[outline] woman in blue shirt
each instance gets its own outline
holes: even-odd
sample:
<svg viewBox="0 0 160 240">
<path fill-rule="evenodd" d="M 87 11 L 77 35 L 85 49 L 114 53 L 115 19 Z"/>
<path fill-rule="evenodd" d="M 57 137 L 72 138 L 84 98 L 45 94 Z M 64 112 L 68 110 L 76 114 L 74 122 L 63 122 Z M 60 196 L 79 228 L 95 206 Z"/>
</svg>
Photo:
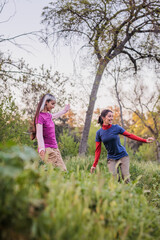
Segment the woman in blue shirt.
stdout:
<svg viewBox="0 0 160 240">
<path fill-rule="evenodd" d="M 96 168 L 97 165 L 100 157 L 101 151 L 101 143 L 102 141 L 107 151 L 107 163 L 109 171 L 113 174 L 113 176 L 117 178 L 117 173 L 119 179 L 119 175 L 118 168 L 120 167 L 122 175 L 122 177 L 127 184 L 130 180 L 129 165 L 129 157 L 127 152 L 124 146 L 121 145 L 120 140 L 119 134 L 123 135 L 134 140 L 136 140 L 142 142 L 149 143 L 154 141 L 154 138 L 150 137 L 146 139 L 141 138 L 132 134 L 128 132 L 117 124 L 115 125 L 112 124 L 113 120 L 113 113 L 112 111 L 107 109 L 102 111 L 100 116 L 99 117 L 98 122 L 101 126 L 101 127 L 96 133 L 96 145 L 95 156 L 95 160 L 92 167 L 91 168 L 91 173 L 93 173 Z"/>
</svg>

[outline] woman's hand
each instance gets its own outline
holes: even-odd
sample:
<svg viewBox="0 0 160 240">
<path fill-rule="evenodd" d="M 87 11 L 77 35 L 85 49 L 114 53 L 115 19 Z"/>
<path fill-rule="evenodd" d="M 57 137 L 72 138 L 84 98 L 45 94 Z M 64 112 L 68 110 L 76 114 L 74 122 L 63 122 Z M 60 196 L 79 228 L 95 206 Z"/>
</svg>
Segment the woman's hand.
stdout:
<svg viewBox="0 0 160 240">
<path fill-rule="evenodd" d="M 65 112 L 68 112 L 70 108 L 70 104 L 65 105 L 65 109 L 64 107 Z"/>
<path fill-rule="evenodd" d="M 147 143 L 151 143 L 156 140 L 152 137 L 150 137 L 146 139 L 147 141 Z"/>
<path fill-rule="evenodd" d="M 94 172 L 96 168 L 97 167 L 93 167 L 92 165 L 90 172 L 93 173 L 94 173 Z"/>
<path fill-rule="evenodd" d="M 46 159 L 45 158 L 45 151 L 43 149 L 39 154 L 42 160 Z"/>
</svg>

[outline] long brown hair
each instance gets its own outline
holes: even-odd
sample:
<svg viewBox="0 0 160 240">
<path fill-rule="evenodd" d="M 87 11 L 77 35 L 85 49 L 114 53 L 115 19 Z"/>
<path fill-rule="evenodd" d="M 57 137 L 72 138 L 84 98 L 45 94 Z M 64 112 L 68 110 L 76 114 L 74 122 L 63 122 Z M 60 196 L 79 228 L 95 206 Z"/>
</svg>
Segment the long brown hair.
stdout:
<svg viewBox="0 0 160 240">
<path fill-rule="evenodd" d="M 40 110 L 41 112 L 41 107 L 44 101 L 44 97 L 45 99 L 47 95 L 48 97 L 49 98 L 45 101 L 49 101 L 48 102 L 52 100 L 55 100 L 56 101 L 54 96 L 50 94 L 45 94 L 40 100 L 39 105 L 38 103 L 37 109 L 35 114 L 34 119 L 31 123 L 30 121 L 30 130 L 29 128 L 30 134 L 30 139 L 33 140 L 36 138 L 36 124 L 39 116 Z"/>
</svg>

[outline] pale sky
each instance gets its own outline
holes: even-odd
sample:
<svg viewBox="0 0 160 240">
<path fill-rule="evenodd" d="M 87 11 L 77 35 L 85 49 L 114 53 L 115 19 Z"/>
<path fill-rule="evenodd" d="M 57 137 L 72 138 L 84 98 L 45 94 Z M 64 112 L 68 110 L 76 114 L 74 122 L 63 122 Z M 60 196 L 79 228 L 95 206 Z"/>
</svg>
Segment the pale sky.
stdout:
<svg viewBox="0 0 160 240">
<path fill-rule="evenodd" d="M 0 16 L 1 29 L 0 27 L 0 35 L 4 35 L 6 38 L 18 35 L 24 33 L 35 31 L 39 31 L 43 27 L 40 23 L 42 19 L 41 20 L 41 15 L 43 7 L 47 5 L 51 1 L 47 0 L 9 0 Z M 29 35 L 16 39 L 17 43 L 21 44 L 23 49 L 18 48 L 13 44 L 6 42 L 0 45 L 3 52 L 11 52 L 14 58 L 19 58 L 23 57 L 30 65 L 37 67 L 43 64 L 47 67 L 52 66 L 56 70 L 63 72 L 68 73 L 72 72 L 72 64 L 70 56 L 69 58 L 70 52 L 69 47 L 61 47 L 61 53 L 63 57 L 58 54 L 56 56 L 56 60 L 52 52 L 45 45 L 41 43 L 34 37 Z M 61 62 L 63 66 L 63 70 L 62 71 Z"/>
</svg>

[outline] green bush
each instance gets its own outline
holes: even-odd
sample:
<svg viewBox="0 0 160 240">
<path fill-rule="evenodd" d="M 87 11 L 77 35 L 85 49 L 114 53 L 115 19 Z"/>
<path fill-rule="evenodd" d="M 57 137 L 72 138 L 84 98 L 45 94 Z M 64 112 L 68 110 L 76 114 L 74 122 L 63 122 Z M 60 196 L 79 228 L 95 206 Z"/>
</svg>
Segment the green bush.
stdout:
<svg viewBox="0 0 160 240">
<path fill-rule="evenodd" d="M 29 125 L 28 120 L 23 120 L 23 116 L 22 113 L 20 113 L 18 108 L 12 98 L 9 98 L 5 97 L 0 104 L 0 143 L 4 143 L 3 144 L 6 142 L 11 141 L 15 144 L 20 144 L 24 145 L 24 144 L 28 145 L 33 146 L 33 142 L 30 140 L 29 135 L 27 132 L 29 127 Z"/>
<path fill-rule="evenodd" d="M 37 158 L 35 151 L 28 147 L 21 147 L 11 146 L 13 147 L 6 146 L 6 149 L 1 150 L 0 155 L 0 214 L 0 239 L 12 240 L 26 239 L 30 239 L 31 235 L 31 228 L 33 223 L 33 219 L 41 212 L 44 207 L 44 196 L 48 190 L 44 183 L 44 179 L 39 176 L 37 169 L 32 167 L 33 163 Z"/>
<path fill-rule="evenodd" d="M 78 153 L 79 145 L 80 144 L 75 141 L 73 136 L 68 133 L 70 132 L 66 130 L 62 132 L 64 133 L 59 136 L 59 140 L 58 144 L 62 157 L 64 157 L 64 158 L 68 156 L 73 157 L 71 156 L 76 156 Z"/>
<path fill-rule="evenodd" d="M 139 175 L 141 177 L 138 183 L 137 184 L 137 188 L 139 188 L 143 190 L 147 199 L 148 199 L 149 203 L 158 208 L 160 212 L 160 166 L 158 163 L 152 162 L 140 162 L 134 161 L 133 163 L 131 162 L 130 170 L 131 176 L 132 181 L 135 181 Z"/>
<path fill-rule="evenodd" d="M 101 126 L 97 126 L 93 123 L 92 122 L 91 127 L 89 133 L 89 135 L 87 145 L 88 145 L 87 148 L 87 153 L 90 157 L 90 155 L 94 156 L 95 155 L 96 141 L 95 143 L 96 133 L 100 127 Z M 107 152 L 102 142 L 101 147 L 101 154 L 100 158 L 102 159 L 102 158 L 104 159 L 105 158 L 106 160 L 107 156 Z"/>
<path fill-rule="evenodd" d="M 57 171 L 54 175 L 50 172 L 48 183 L 50 190 L 47 200 L 47 207 L 40 216 L 48 223 L 39 225 L 38 221 L 35 235 L 36 239 L 54 239 L 58 240 L 69 239 L 82 239 L 86 240 L 93 239 L 106 239 L 110 240 L 119 239 L 159 239 L 160 228 L 159 223 L 160 219 L 155 208 L 149 206 L 143 192 L 137 192 L 136 184 L 119 184 L 113 180 L 110 174 L 104 169 L 97 168 L 96 173 L 91 175 L 88 170 L 89 164 L 91 164 L 91 159 L 75 157 L 66 162 L 69 173 L 63 174 Z M 45 171 L 41 167 L 41 175 L 45 174 Z M 51 219 L 48 222 L 47 219 Z"/>
<path fill-rule="evenodd" d="M 135 154 L 135 158 L 140 161 L 156 161 L 156 146 L 153 144 L 144 144 L 140 146 L 138 150 Z"/>
<path fill-rule="evenodd" d="M 134 175 L 133 183 L 127 185 L 123 183 L 120 184 L 113 180 L 104 163 L 98 165 L 95 174 L 90 174 L 90 167 L 92 164 L 92 157 L 74 157 L 69 159 L 66 163 L 68 172 L 62 172 L 58 169 L 53 169 L 51 164 L 39 165 L 39 159 L 33 149 L 25 147 L 24 148 L 16 147 L 1 148 L 0 157 L 0 192 L 1 196 L 0 203 L 0 239 L 5 240 L 76 240 L 82 239 L 85 240 L 105 240 L 120 240 L 124 239 L 129 240 L 133 240 L 137 239 L 142 240 L 159 240 L 160 230 L 160 217 L 156 208 L 151 205 L 149 205 L 144 192 L 137 187 L 141 179 L 138 182 L 139 172 Z M 148 176 L 154 176 L 156 168 L 152 166 L 152 171 L 148 172 Z M 152 186 L 148 183 L 148 189 Z M 155 188 L 156 192 L 159 189 Z"/>
</svg>

